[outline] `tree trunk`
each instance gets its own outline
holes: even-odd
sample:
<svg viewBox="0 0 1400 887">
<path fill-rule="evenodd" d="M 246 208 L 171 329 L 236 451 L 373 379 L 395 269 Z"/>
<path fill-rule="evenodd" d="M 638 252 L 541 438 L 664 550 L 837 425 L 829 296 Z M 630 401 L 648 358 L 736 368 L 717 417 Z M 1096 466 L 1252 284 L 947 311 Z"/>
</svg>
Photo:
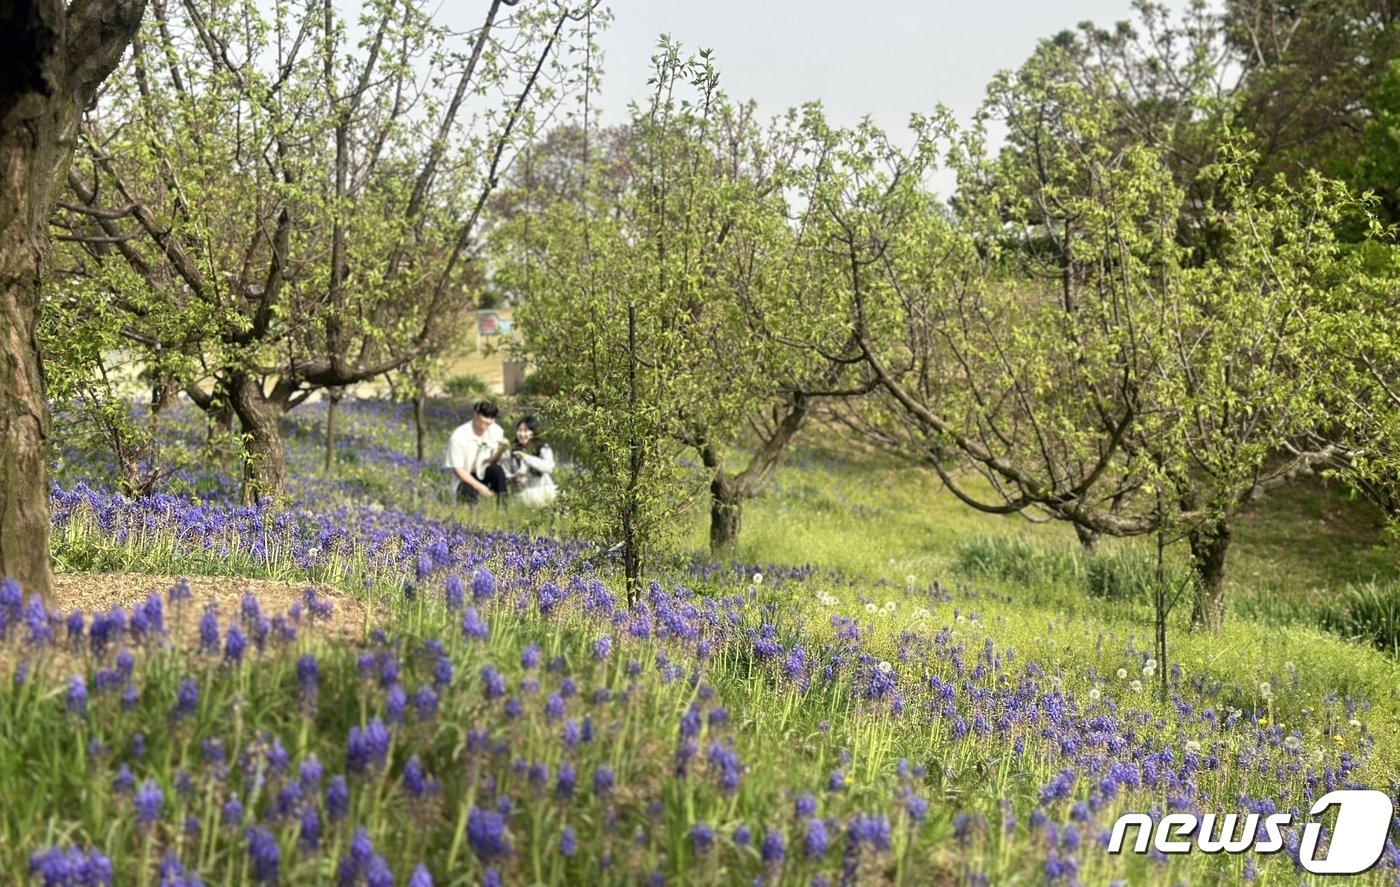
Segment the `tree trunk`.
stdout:
<svg viewBox="0 0 1400 887">
<path fill-rule="evenodd" d="M 58 149 L 34 144 L 45 139 L 45 133 L 29 133 L 20 128 L 0 133 L 0 270 L 0 335 L 3 339 L 3 357 L 0 361 L 0 577 L 14 577 L 26 593 L 40 594 L 46 604 L 52 602 L 53 585 L 49 558 L 48 459 L 50 421 L 36 332 L 43 274 L 48 254 L 47 217 L 49 203 L 48 190 Z"/>
<path fill-rule="evenodd" d="M 416 443 L 416 459 L 421 464 L 425 459 L 425 448 L 427 432 L 427 426 L 426 409 L 427 405 L 426 384 L 426 374 L 414 373 L 414 408 Z"/>
<path fill-rule="evenodd" d="M 735 553 L 741 528 L 743 502 L 746 497 L 739 484 L 725 477 L 722 472 L 717 472 L 710 483 L 711 497 L 710 543 L 711 556 L 717 559 L 730 558 Z"/>
<path fill-rule="evenodd" d="M 94 0 L 70 6 L 62 0 L 21 0 L 0 5 L 0 198 L 0 372 L 0 575 L 15 578 L 27 592 L 54 602 L 49 546 L 48 459 L 50 420 L 36 330 L 50 243 L 47 222 L 53 206 L 52 183 L 66 172 L 71 162 L 78 116 L 119 61 L 141 21 L 146 0 Z"/>
<path fill-rule="evenodd" d="M 288 408 L 287 399 L 275 393 L 271 398 L 264 394 L 260 383 L 248 377 L 236 377 L 229 386 L 229 400 L 240 421 L 240 429 L 244 438 L 242 504 L 249 505 L 275 498 L 282 493 L 285 479 L 285 454 L 280 423 Z"/>
<path fill-rule="evenodd" d="M 334 469 L 336 462 L 336 435 L 339 404 L 344 392 L 337 388 L 328 390 L 327 395 L 328 404 L 325 435 L 326 439 L 325 468 L 328 473 Z"/>
<path fill-rule="evenodd" d="M 1099 532 L 1079 524 L 1075 522 L 1074 529 L 1079 542 L 1085 554 L 1090 555 L 1094 553 L 1096 549 L 1096 544 L 1100 536 Z"/>
<path fill-rule="evenodd" d="M 1188 535 L 1193 574 L 1196 586 L 1191 622 L 1193 629 L 1204 629 L 1214 634 L 1222 628 L 1225 605 L 1224 576 L 1231 531 L 1228 521 L 1223 520 L 1207 524 L 1192 530 Z"/>
</svg>

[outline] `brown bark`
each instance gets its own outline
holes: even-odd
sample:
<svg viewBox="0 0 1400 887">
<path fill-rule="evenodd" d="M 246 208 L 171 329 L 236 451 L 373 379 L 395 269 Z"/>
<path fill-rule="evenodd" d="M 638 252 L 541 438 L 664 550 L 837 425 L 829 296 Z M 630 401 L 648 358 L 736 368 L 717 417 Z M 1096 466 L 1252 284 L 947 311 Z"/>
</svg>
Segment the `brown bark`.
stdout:
<svg viewBox="0 0 1400 887">
<path fill-rule="evenodd" d="M 334 388 L 327 391 L 328 407 L 327 411 L 325 436 L 326 440 L 325 468 L 327 472 L 334 469 L 336 462 L 336 438 L 339 404 L 343 394 L 343 390 Z"/>
<path fill-rule="evenodd" d="M 1219 633 L 1223 624 L 1225 605 L 1224 583 L 1226 560 L 1231 537 L 1231 529 L 1227 521 L 1204 524 L 1187 534 L 1196 585 L 1191 622 L 1192 629 L 1204 629 L 1214 634 Z"/>
<path fill-rule="evenodd" d="M 232 407 L 240 422 L 240 430 L 244 439 L 241 501 L 246 505 L 254 504 L 281 496 L 285 481 L 285 453 L 280 422 L 290 407 L 290 397 L 279 382 L 271 395 L 265 394 L 261 382 L 249 376 L 235 373 L 230 380 L 228 395 Z"/>
<path fill-rule="evenodd" d="M 0 352 L 0 545 L 0 576 L 13 576 L 27 592 L 52 602 L 52 576 L 49 554 L 48 468 L 50 421 L 40 354 L 35 336 L 50 245 L 47 222 L 54 203 L 53 182 L 68 171 L 77 119 L 118 61 L 139 25 L 146 0 L 91 0 L 68 7 L 60 0 L 17 0 L 0 6 Z"/>
<path fill-rule="evenodd" d="M 728 479 L 721 473 L 716 473 L 710 484 L 711 496 L 710 547 L 712 556 L 716 558 L 731 557 L 736 550 L 742 522 L 742 510 L 744 497 L 738 484 Z"/>
<path fill-rule="evenodd" d="M 774 424 L 760 433 L 761 443 L 744 470 L 732 476 L 725 474 L 722 454 L 712 445 L 706 442 L 699 447 L 702 463 L 711 473 L 711 508 L 710 541 L 711 555 L 717 558 L 732 556 L 736 549 L 742 524 L 742 511 L 744 502 L 755 495 L 780 466 L 788 445 L 804 423 L 811 408 L 809 396 L 798 393 L 784 406 L 773 413 Z"/>
<path fill-rule="evenodd" d="M 427 431 L 427 399 L 426 386 L 427 378 L 425 373 L 415 372 L 414 377 L 414 410 L 416 445 L 416 458 L 419 463 L 424 462 Z"/>
</svg>

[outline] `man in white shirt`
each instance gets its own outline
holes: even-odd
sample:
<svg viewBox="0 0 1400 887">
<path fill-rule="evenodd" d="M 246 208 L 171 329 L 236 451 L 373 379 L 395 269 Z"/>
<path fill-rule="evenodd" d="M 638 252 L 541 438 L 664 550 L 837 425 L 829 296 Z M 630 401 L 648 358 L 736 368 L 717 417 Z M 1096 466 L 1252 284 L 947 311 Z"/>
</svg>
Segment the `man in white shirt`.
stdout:
<svg viewBox="0 0 1400 887">
<path fill-rule="evenodd" d="M 493 498 L 504 495 L 508 483 L 506 474 L 499 462 L 506 449 L 504 445 L 504 430 L 497 424 L 498 408 L 492 401 L 481 401 L 475 405 L 472 420 L 455 429 L 448 442 L 444 467 L 453 471 L 452 482 L 456 501 L 474 503 L 481 498 Z"/>
</svg>

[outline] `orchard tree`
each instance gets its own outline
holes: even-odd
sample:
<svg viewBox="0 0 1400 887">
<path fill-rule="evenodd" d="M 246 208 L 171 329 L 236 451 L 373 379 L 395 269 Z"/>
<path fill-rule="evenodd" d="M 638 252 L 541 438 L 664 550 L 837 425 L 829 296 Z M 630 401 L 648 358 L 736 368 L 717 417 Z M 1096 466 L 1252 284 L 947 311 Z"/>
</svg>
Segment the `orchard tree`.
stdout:
<svg viewBox="0 0 1400 887">
<path fill-rule="evenodd" d="M 832 263 L 841 265 L 864 359 L 881 392 L 871 417 L 878 433 L 931 464 L 960 501 L 992 513 L 1042 512 L 1093 535 L 1133 536 L 1172 529 L 1187 537 L 1196 579 L 1192 624 L 1218 631 L 1224 611 L 1223 582 L 1233 517 L 1256 490 L 1331 455 L 1331 449 L 1307 446 L 1319 415 L 1317 363 L 1303 347 L 1320 280 L 1336 262 L 1337 186 L 1316 181 L 1308 190 L 1262 194 L 1250 189 L 1254 158 L 1225 144 L 1206 174 L 1222 184 L 1218 202 L 1202 220 L 1217 231 L 1214 255 L 1199 263 L 1177 240 L 1183 200 L 1160 150 L 1104 137 L 1115 118 L 1112 105 L 1074 81 L 1041 74 L 1029 69 L 994 82 L 988 104 L 1009 128 L 1006 149 L 989 158 L 977 133 L 956 141 L 950 155 L 961 181 L 956 224 L 929 210 L 919 187 L 924 158 L 940 153 L 921 141 L 911 160 L 888 148 L 886 164 L 861 163 L 864 150 L 847 151 L 854 182 L 826 203 Z"/>
<path fill-rule="evenodd" d="M 49 558 L 48 474 L 50 417 L 37 334 L 50 250 L 47 222 L 56 199 L 55 182 L 61 182 L 72 159 L 74 135 L 79 116 L 93 102 L 104 80 L 116 67 L 141 22 L 145 0 L 84 0 L 66 5 L 58 0 L 19 0 L 0 8 L 0 45 L 6 58 L 0 65 L 0 312 L 4 354 L 0 354 L 0 577 L 14 577 L 27 592 L 52 600 L 52 576 Z"/>
<path fill-rule="evenodd" d="M 797 240 L 784 195 L 797 147 L 786 127 L 762 128 L 752 106 L 734 106 L 717 89 L 717 74 L 704 52 L 698 60 L 682 61 L 679 47 L 663 39 L 650 103 L 634 109 L 629 129 L 596 164 L 584 165 L 588 183 L 577 196 L 548 201 L 544 212 L 517 217 L 501 230 L 499 276 L 522 295 L 517 315 L 527 356 L 559 385 L 565 396 L 552 405 L 558 419 L 583 446 L 584 477 L 565 493 L 568 504 L 590 516 L 601 536 L 621 542 L 629 578 L 639 574 L 638 551 L 663 546 L 678 512 L 688 507 L 698 491 L 709 489 L 712 551 L 732 553 L 741 528 L 742 507 L 772 474 L 809 412 L 812 397 L 831 384 L 827 363 L 775 336 L 797 314 L 798 266 L 793 261 Z M 693 86 L 696 99 L 679 99 L 675 92 Z"/>
<path fill-rule="evenodd" d="M 593 8 L 493 0 L 463 52 L 417 3 L 376 0 L 365 6 L 356 39 L 328 0 L 264 6 L 243 0 L 213 11 L 194 3 L 155 2 L 128 66 L 113 82 L 109 103 L 82 123 L 82 161 L 67 175 L 70 194 L 56 223 L 75 248 L 65 291 L 74 299 L 114 304 L 124 315 L 123 332 L 135 348 L 185 356 L 184 390 L 202 409 L 230 409 L 239 422 L 245 448 L 243 498 L 250 502 L 278 495 L 286 475 L 280 418 L 318 389 L 342 389 L 386 373 L 434 350 L 470 307 L 471 261 L 481 213 L 511 156 L 523 121 L 557 101 L 573 74 L 559 59 Z"/>
</svg>

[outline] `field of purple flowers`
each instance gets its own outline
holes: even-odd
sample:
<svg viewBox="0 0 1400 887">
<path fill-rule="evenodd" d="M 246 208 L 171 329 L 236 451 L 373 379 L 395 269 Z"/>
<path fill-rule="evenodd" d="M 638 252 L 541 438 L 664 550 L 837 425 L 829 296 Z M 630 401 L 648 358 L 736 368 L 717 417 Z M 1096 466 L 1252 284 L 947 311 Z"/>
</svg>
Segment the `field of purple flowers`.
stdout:
<svg viewBox="0 0 1400 887">
<path fill-rule="evenodd" d="M 1285 830 L 1285 851 L 1271 855 L 1108 855 L 1108 831 L 1121 812 L 1303 813 L 1329 789 L 1354 785 L 1396 791 L 1396 668 L 1377 654 L 1307 631 L 1233 626 L 1221 640 L 1183 639 L 1178 663 L 1151 659 L 1149 626 L 1083 607 L 1067 612 L 1007 588 L 839 575 L 813 566 L 677 563 L 658 573 L 638 604 L 626 606 L 616 570 L 589 542 L 470 527 L 431 499 L 441 474 L 406 458 L 400 413 L 375 403 L 355 410 L 345 446 L 356 459 L 334 479 L 320 475 L 314 421 L 292 429 L 293 506 L 275 511 L 237 508 L 215 466 L 171 478 L 170 492 L 132 503 L 102 489 L 100 455 L 65 452 L 54 498 L 57 558 L 70 567 L 296 578 L 362 593 L 377 615 L 356 644 L 325 634 L 332 604 L 312 591 L 285 612 L 269 612 L 250 594 L 235 612 L 193 606 L 184 585 L 155 589 L 143 604 L 102 613 L 46 613 L 11 583 L 0 587 L 0 798 L 0 871 L 37 884 L 715 884 L 1299 883 L 1298 829 Z M 1396 883 L 1400 854 L 1393 841 L 1369 881 Z M 1159 700 L 1151 689 L 1165 671 L 1170 695 Z"/>
</svg>

